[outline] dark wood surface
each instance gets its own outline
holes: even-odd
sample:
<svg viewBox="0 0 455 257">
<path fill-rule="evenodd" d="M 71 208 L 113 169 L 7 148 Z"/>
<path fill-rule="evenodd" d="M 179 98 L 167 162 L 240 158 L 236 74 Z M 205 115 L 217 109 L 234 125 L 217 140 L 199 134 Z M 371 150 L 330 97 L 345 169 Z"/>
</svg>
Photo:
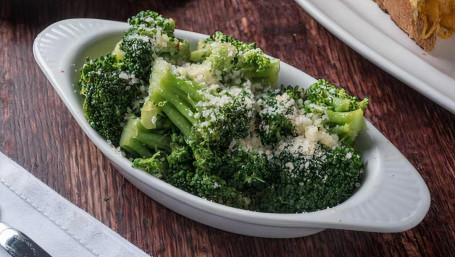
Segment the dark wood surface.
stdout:
<svg viewBox="0 0 455 257">
<path fill-rule="evenodd" d="M 56 0 L 0 0 L 0 150 L 66 198 L 151 255 L 160 256 L 455 256 L 455 116 L 369 62 L 332 35 L 293 1 L 203 1 L 89 0 L 70 1 Z M 242 40 L 256 42 L 266 52 L 318 78 L 324 78 L 361 97 L 369 97 L 371 101 L 366 116 L 412 163 L 427 183 L 432 199 L 430 210 L 424 220 L 412 230 L 400 233 L 390 234 L 329 230 L 305 238 L 287 239 L 268 239 L 243 236 L 222 231 L 200 224 L 175 213 L 152 200 L 126 181 L 92 143 L 79 127 L 35 62 L 32 53 L 33 39 L 47 26 L 62 19 L 86 17 L 124 21 L 139 11 L 147 9 L 155 10 L 176 20 L 178 28 L 208 34 L 221 30 Z"/>
</svg>

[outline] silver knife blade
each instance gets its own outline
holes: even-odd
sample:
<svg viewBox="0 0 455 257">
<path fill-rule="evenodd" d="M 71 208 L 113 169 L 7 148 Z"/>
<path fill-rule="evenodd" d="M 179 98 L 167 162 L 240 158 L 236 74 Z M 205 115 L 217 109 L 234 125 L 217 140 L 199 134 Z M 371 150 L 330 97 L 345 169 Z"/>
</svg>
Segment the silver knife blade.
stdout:
<svg viewBox="0 0 455 257">
<path fill-rule="evenodd" d="M 4 223 L 0 222 L 0 245 L 13 257 L 52 257 L 47 252 L 26 235 L 18 230 Z"/>
</svg>

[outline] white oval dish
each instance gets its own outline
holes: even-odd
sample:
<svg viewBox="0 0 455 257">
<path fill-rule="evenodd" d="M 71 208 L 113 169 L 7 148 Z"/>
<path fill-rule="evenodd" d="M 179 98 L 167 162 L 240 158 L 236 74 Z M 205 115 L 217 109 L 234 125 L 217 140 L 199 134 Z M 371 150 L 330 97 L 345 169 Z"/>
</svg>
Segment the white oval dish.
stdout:
<svg viewBox="0 0 455 257">
<path fill-rule="evenodd" d="M 87 56 L 97 57 L 110 52 L 121 38 L 122 32 L 128 28 L 127 23 L 92 19 L 69 19 L 52 24 L 39 34 L 35 40 L 33 48 L 35 59 L 78 123 L 92 141 L 115 166 L 124 177 L 150 197 L 180 214 L 197 221 L 223 230 L 246 235 L 265 237 L 283 238 L 304 236 L 316 233 L 328 228 L 380 232 L 400 232 L 416 226 L 425 216 L 430 206 L 430 196 L 427 186 L 419 174 L 397 149 L 375 128 L 366 120 L 366 130 L 357 138 L 356 147 L 362 154 L 365 167 L 365 174 L 361 187 L 353 196 L 343 203 L 335 207 L 311 213 L 285 214 L 260 213 L 229 207 L 208 201 L 185 192 L 160 180 L 145 172 L 131 167 L 131 162 L 123 157 L 90 127 L 83 114 L 80 97 L 76 89 L 78 78 L 77 68 L 80 68 Z M 279 77 L 279 83 L 307 87 L 316 80 L 312 77 L 282 62 Z M 194 47 L 200 39 L 208 37 L 198 33 L 176 30 L 176 36 L 188 39 Z"/>
</svg>

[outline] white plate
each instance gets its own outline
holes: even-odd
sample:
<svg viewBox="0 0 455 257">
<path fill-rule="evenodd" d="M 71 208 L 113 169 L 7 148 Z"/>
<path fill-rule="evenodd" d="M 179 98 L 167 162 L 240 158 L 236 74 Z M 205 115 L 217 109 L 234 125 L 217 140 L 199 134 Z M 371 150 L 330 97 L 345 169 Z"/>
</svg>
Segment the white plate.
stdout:
<svg viewBox="0 0 455 257">
<path fill-rule="evenodd" d="M 96 57 L 111 51 L 123 32 L 127 27 L 127 23 L 90 19 L 69 19 L 52 24 L 37 36 L 33 47 L 35 59 L 76 120 L 84 131 L 103 153 L 116 166 L 123 176 L 145 193 L 165 206 L 189 218 L 214 227 L 240 234 L 267 237 L 299 237 L 319 232 L 327 228 L 382 232 L 397 232 L 409 229 L 417 225 L 427 213 L 430 203 L 430 196 L 427 186 L 419 174 L 395 147 L 375 128 L 367 121 L 367 130 L 359 135 L 357 148 L 362 152 L 365 165 L 365 177 L 359 190 L 345 202 L 333 208 L 310 213 L 292 214 L 277 214 L 253 212 L 225 206 L 208 201 L 180 190 L 142 171 L 131 167 L 131 162 L 117 153 L 111 146 L 90 127 L 83 114 L 80 97 L 75 88 L 79 76 L 75 69 L 83 64 L 87 56 Z M 279 77 L 279 83 L 308 86 L 316 80 L 305 73 L 282 62 Z M 198 33 L 176 30 L 176 36 L 188 39 L 194 47 L 198 40 L 207 36 Z"/>
<path fill-rule="evenodd" d="M 428 54 L 418 46 L 392 21 L 389 15 L 385 13 L 371 0 L 343 0 L 339 1 L 327 0 L 296 0 L 308 13 L 332 33 L 359 53 L 381 68 L 453 113 L 455 113 L 455 37 L 445 40 L 438 38 L 435 49 Z"/>
</svg>

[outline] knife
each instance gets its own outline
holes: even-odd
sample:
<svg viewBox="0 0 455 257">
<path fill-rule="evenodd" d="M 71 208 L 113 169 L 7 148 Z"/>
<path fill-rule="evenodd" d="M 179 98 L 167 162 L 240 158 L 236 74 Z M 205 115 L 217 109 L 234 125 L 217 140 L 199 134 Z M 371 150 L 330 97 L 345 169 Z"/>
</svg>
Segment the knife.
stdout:
<svg viewBox="0 0 455 257">
<path fill-rule="evenodd" d="M 10 226 L 4 223 L 0 222 L 0 245 L 13 257 L 52 257 L 49 254 L 25 234 Z"/>
</svg>

